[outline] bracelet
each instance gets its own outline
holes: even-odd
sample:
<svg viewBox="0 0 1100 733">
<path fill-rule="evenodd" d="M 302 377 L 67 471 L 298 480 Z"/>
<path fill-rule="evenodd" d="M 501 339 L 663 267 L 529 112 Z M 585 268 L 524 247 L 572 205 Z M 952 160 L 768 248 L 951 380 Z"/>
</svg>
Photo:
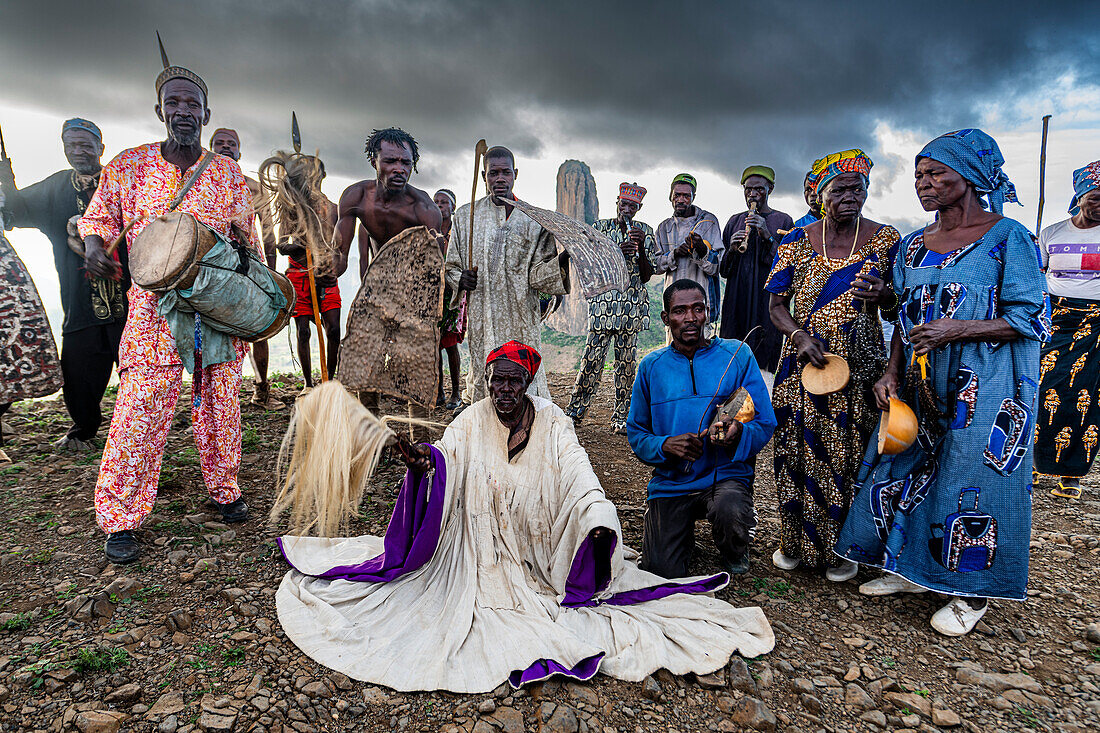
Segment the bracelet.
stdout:
<svg viewBox="0 0 1100 733">
<path fill-rule="evenodd" d="M 807 334 L 808 337 L 809 335 L 808 333 L 805 329 L 799 328 L 791 332 L 791 333 L 788 338 L 793 341 L 793 337 L 800 331 Z"/>
<path fill-rule="evenodd" d="M 900 297 L 896 291 L 890 286 L 890 291 L 894 298 L 894 304 L 888 307 L 882 307 L 886 311 L 891 312 L 897 309 L 900 304 Z"/>
</svg>

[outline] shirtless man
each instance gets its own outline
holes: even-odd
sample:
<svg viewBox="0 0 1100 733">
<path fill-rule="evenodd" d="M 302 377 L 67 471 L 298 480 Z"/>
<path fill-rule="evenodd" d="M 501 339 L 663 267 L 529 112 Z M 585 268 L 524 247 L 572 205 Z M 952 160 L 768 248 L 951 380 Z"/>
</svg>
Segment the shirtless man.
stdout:
<svg viewBox="0 0 1100 733">
<path fill-rule="evenodd" d="M 252 354 L 256 375 L 254 391 L 251 403 L 268 410 L 278 410 L 285 409 L 284 403 L 270 396 L 270 386 L 268 380 L 269 349 L 266 339 L 252 343 Z M 245 180 L 252 195 L 254 208 L 259 219 L 259 228 L 267 265 L 274 270 L 276 266 L 276 244 L 270 209 L 258 181 L 246 175 Z M 212 134 L 209 145 L 212 151 L 239 161 L 241 155 L 239 137 L 235 130 L 227 128 L 220 128 Z"/>
<path fill-rule="evenodd" d="M 439 232 L 442 226 L 442 215 L 429 194 L 408 184 L 411 174 L 416 171 L 419 154 L 417 143 L 409 134 L 398 128 L 374 130 L 366 142 L 366 151 L 377 178 L 356 183 L 344 190 L 339 203 L 339 216 L 336 228 L 338 245 L 345 259 L 355 238 L 357 221 L 365 228 L 370 240 L 359 239 L 360 277 L 364 275 L 370 260 L 372 245 L 375 251 L 392 238 L 406 229 L 422 225 Z"/>
<path fill-rule="evenodd" d="M 419 158 L 419 149 L 413 137 L 399 128 L 387 128 L 373 131 L 366 141 L 365 151 L 376 173 L 376 179 L 360 181 L 348 187 L 340 197 L 336 230 L 337 244 L 345 264 L 352 243 L 356 238 L 356 223 L 366 230 L 369 238 L 359 237 L 360 277 L 364 276 L 373 252 L 405 229 L 423 225 L 432 230 L 442 231 L 442 215 L 429 194 L 408 184 Z M 378 411 L 378 393 L 362 393 L 363 404 L 373 411 Z M 410 405 L 410 414 L 417 412 Z"/>
</svg>

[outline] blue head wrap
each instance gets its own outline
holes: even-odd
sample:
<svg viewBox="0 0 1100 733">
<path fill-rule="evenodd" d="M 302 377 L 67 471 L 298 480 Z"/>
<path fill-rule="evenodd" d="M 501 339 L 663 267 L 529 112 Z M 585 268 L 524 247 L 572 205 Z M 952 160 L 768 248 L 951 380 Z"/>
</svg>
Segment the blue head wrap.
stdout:
<svg viewBox="0 0 1100 733">
<path fill-rule="evenodd" d="M 995 213 L 1001 214 L 1004 202 L 1018 202 L 1014 186 L 1001 168 L 1005 161 L 995 140 L 979 129 L 969 128 L 945 134 L 928 143 L 916 157 L 916 163 L 922 158 L 930 158 L 950 167 L 975 187 L 980 199 L 984 195 L 988 200 L 988 208 Z M 981 204 L 986 208 L 986 201 Z"/>
<path fill-rule="evenodd" d="M 1069 214 L 1076 215 L 1080 209 L 1078 201 L 1086 192 L 1100 187 L 1100 161 L 1095 161 L 1073 172 L 1074 195 L 1070 201 Z"/>
<path fill-rule="evenodd" d="M 98 126 L 88 120 L 80 118 L 72 118 L 63 123 L 61 134 L 64 135 L 64 133 L 70 130 L 85 130 L 97 138 L 102 143 L 102 134 Z"/>
</svg>

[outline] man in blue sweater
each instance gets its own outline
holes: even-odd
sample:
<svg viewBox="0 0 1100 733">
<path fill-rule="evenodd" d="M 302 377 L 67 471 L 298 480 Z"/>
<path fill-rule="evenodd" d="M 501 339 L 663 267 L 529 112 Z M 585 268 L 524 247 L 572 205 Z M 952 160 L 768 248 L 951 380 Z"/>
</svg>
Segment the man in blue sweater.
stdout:
<svg viewBox="0 0 1100 733">
<path fill-rule="evenodd" d="M 749 542 L 757 520 L 753 503 L 754 457 L 770 439 L 777 424 L 768 391 L 751 350 L 735 339 L 704 339 L 704 328 L 708 321 L 707 297 L 700 284 L 681 278 L 665 289 L 662 319 L 671 332 L 672 344 L 643 358 L 634 384 L 627 428 L 630 447 L 643 462 L 653 466 L 653 476 L 648 485 L 641 567 L 666 578 L 686 577 L 694 549 L 694 521 L 704 517 L 711 523 L 714 541 L 721 557 L 721 569 L 737 576 L 749 570 Z M 711 425 L 720 406 L 742 386 L 751 396 L 757 414 L 745 424 L 728 417 Z"/>
</svg>

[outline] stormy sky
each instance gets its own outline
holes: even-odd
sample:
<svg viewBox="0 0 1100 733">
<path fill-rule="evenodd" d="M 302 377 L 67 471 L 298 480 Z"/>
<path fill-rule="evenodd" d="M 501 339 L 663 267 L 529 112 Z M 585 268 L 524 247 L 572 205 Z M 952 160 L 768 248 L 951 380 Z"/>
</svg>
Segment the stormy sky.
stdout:
<svg viewBox="0 0 1100 733">
<path fill-rule="evenodd" d="M 6 0 L 0 9 L 0 71 L 4 103 L 65 114 L 78 109 L 100 120 L 144 124 L 154 131 L 152 80 L 160 66 L 152 31 L 161 29 L 172 61 L 198 71 L 211 87 L 212 124 L 230 124 L 243 132 L 246 150 L 284 145 L 290 108 L 298 110 L 308 146 L 325 151 L 330 172 L 349 177 L 363 173 L 362 140 L 371 127 L 400 124 L 421 141 L 426 176 L 470 149 L 478 137 L 510 145 L 519 156 L 537 158 L 550 148 L 569 147 L 595 167 L 639 168 L 661 165 L 713 171 L 731 179 L 750 161 L 767 161 L 780 172 L 781 188 L 793 190 L 810 160 L 834 149 L 872 145 L 871 130 L 880 122 L 930 135 L 972 123 L 992 106 L 1008 112 L 1007 122 L 1032 123 L 1014 104 L 1068 75 L 1079 87 L 1100 84 L 1100 2 L 883 2 L 659 3 L 423 1 L 304 2 L 297 0 L 154 2 L 53 2 Z"/>
<path fill-rule="evenodd" d="M 154 79 L 160 67 L 153 29 L 160 29 L 172 61 L 202 74 L 210 86 L 211 126 L 232 126 L 241 132 L 246 171 L 275 149 L 288 147 L 290 109 L 298 111 L 306 150 L 319 149 L 327 164 L 331 198 L 352 180 L 373 175 L 362 153 L 364 136 L 374 127 L 401 125 L 419 140 L 422 158 L 415 185 L 433 189 L 446 184 L 468 201 L 472 144 L 481 137 L 516 151 L 521 171 L 517 192 L 536 203 L 553 206 L 553 173 L 564 158 L 585 159 L 596 175 L 603 215 L 610 215 L 618 180 L 637 180 L 653 190 L 644 218 L 655 224 L 669 214 L 666 193 L 670 175 L 686 169 L 700 176 L 699 202 L 723 220 L 742 208 L 739 173 L 747 164 L 766 163 L 778 170 L 776 201 L 796 217 L 802 214 L 801 179 L 811 160 L 839 149 L 862 146 L 876 160 L 868 211 L 904 230 L 925 220 L 909 184 L 913 154 L 934 135 L 963 126 L 981 126 L 999 138 L 1027 208 L 1007 211 L 1033 226 L 1040 117 L 1053 114 L 1047 210 L 1064 217 L 1069 171 L 1100 156 L 1100 2 L 769 2 L 550 2 L 461 0 L 324 2 L 278 0 L 161 2 L 4 0 L 0 5 L 0 120 L 21 184 L 36 180 L 64 165 L 57 136 L 61 119 L 75 115 L 93 118 L 106 130 L 108 155 L 164 134 L 152 112 Z"/>
</svg>

